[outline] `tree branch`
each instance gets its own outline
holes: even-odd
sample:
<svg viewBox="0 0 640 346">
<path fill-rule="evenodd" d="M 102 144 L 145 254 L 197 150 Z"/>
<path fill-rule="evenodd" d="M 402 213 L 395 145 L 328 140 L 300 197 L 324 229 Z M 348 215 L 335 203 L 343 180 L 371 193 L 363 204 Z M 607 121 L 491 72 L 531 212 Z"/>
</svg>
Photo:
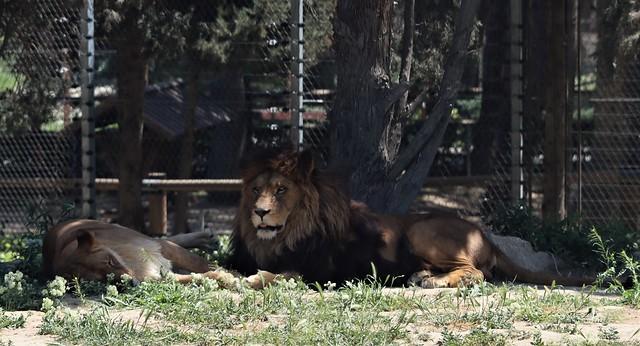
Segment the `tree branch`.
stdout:
<svg viewBox="0 0 640 346">
<path fill-rule="evenodd" d="M 457 95 L 462 75 L 467 54 L 467 50 L 474 25 L 474 20 L 478 11 L 480 0 L 466 0 L 461 2 L 461 7 L 457 14 L 454 34 L 451 47 L 445 63 L 444 75 L 440 85 L 439 98 L 431 113 L 419 131 L 414 141 L 410 143 L 400 155 L 389 171 L 389 178 L 395 179 L 399 177 L 403 172 L 416 158 L 434 136 L 436 129 L 444 118 L 447 124 L 450 116 L 453 101 Z M 425 94 L 425 90 L 421 94 Z"/>
<path fill-rule="evenodd" d="M 414 98 L 414 100 L 407 105 L 405 105 L 404 109 L 401 109 L 402 113 L 400 114 L 399 119 L 406 119 L 411 116 L 410 115 L 414 113 L 417 108 L 426 100 L 428 93 L 428 89 L 425 89 L 421 91 L 419 95 Z"/>
<path fill-rule="evenodd" d="M 375 107 L 377 109 L 382 113 L 380 114 L 386 114 L 390 107 L 400 98 L 401 98 L 404 93 L 409 89 L 409 84 L 402 82 L 392 86 L 388 89 L 383 92 L 383 97 L 376 102 Z"/>
<path fill-rule="evenodd" d="M 401 66 L 399 80 L 400 83 L 409 83 L 411 74 L 413 54 L 415 23 L 415 0 L 405 0 L 404 9 L 404 26 L 400 49 L 401 59 Z M 399 100 L 396 114 L 401 114 L 404 110 L 406 106 L 408 95 L 408 89 Z M 402 117 L 398 117 L 398 119 L 402 119 Z"/>
<path fill-rule="evenodd" d="M 0 18 L 5 18 L 4 25 L 2 29 L 2 42 L 0 45 L 0 57 L 5 57 L 5 50 L 7 49 L 9 41 L 12 39 L 18 25 L 18 18 L 22 18 L 26 15 L 23 13 L 24 5 L 20 2 L 10 2 L 12 3 L 5 4 L 5 6 L 0 7 Z"/>
</svg>

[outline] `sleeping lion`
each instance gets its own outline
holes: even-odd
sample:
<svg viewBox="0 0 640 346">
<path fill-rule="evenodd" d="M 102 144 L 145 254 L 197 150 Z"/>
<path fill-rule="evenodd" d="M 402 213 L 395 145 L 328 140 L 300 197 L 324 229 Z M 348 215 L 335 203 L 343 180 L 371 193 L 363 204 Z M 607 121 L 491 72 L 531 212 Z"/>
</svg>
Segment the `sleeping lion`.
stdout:
<svg viewBox="0 0 640 346">
<path fill-rule="evenodd" d="M 281 277 L 301 276 L 305 282 L 327 282 L 342 283 L 348 280 L 365 278 L 372 273 L 373 264 L 379 278 L 395 278 L 394 284 L 415 284 L 424 288 L 455 287 L 493 278 L 496 270 L 507 278 L 534 284 L 557 284 L 577 286 L 592 282 L 591 278 L 566 277 L 546 272 L 532 272 L 515 264 L 487 238 L 478 226 L 452 215 L 435 213 L 400 215 L 373 214 L 364 204 L 351 201 L 348 195 L 339 188 L 335 179 L 317 169 L 309 152 L 297 153 L 289 151 L 267 153 L 244 169 L 241 201 L 231 239 L 232 251 L 229 267 L 250 276 L 248 280 L 253 287 L 262 287 Z"/>
</svg>

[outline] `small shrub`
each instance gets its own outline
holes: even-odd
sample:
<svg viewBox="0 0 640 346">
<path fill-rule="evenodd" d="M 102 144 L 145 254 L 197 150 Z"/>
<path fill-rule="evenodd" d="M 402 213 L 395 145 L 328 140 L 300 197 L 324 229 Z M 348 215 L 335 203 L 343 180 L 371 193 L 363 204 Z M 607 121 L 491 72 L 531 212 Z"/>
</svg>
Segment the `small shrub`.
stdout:
<svg viewBox="0 0 640 346">
<path fill-rule="evenodd" d="M 610 291 L 621 293 L 623 302 L 640 308 L 640 262 L 635 259 L 624 250 L 617 251 L 613 250 L 609 242 L 604 241 L 597 230 L 593 228 L 589 236 L 590 241 L 593 245 L 601 263 L 604 265 L 605 269 L 599 274 L 598 279 L 600 285 L 607 286 Z"/>
<path fill-rule="evenodd" d="M 553 252 L 572 262 L 591 267 L 598 267 L 601 262 L 593 255 L 594 249 L 589 235 L 593 226 L 582 222 L 579 217 L 571 217 L 556 223 L 546 223 L 526 205 L 520 204 L 511 206 L 499 207 L 491 218 L 485 218 L 485 222 L 498 234 L 516 236 L 530 242 L 536 250 Z M 637 250 L 640 239 L 638 233 L 619 223 L 614 222 L 599 227 L 599 232 L 605 237 L 607 245 L 619 250 L 624 250 L 629 253 Z"/>
<path fill-rule="evenodd" d="M 26 209 L 26 220 L 25 226 L 32 231 L 18 234 L 3 235 L 0 239 L 0 262 L 14 262 L 11 270 L 17 270 L 32 278 L 38 277 L 41 271 L 42 257 L 42 247 L 43 237 L 46 232 L 57 223 L 65 220 L 71 217 L 74 208 L 74 204 L 64 204 L 60 213 L 57 217 L 52 217 L 47 209 L 47 200 L 42 200 Z"/>
<path fill-rule="evenodd" d="M 13 317 L 14 316 L 8 316 L 1 308 L 0 310 L 0 329 L 9 328 L 23 328 L 26 322 L 26 318 L 22 315 L 17 316 Z"/>
<path fill-rule="evenodd" d="M 6 310 L 15 310 L 39 308 L 39 296 L 37 288 L 37 282 L 33 282 L 19 270 L 14 272 L 10 272 L 4 275 L 2 283 L 0 285 L 0 307 Z"/>
</svg>

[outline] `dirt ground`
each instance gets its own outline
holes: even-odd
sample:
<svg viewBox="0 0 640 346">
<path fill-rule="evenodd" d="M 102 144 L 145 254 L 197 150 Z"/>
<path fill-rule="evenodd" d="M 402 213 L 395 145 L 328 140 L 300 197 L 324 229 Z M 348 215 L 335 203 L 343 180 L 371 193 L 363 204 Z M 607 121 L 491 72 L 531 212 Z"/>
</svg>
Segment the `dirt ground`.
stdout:
<svg viewBox="0 0 640 346">
<path fill-rule="evenodd" d="M 491 333 L 501 333 L 509 336 L 507 344 L 514 345 L 530 345 L 538 341 L 548 344 L 564 345 L 569 344 L 579 344 L 586 342 L 594 344 L 601 340 L 607 345 L 607 340 L 602 340 L 604 329 L 617 331 L 616 344 L 623 344 L 640 345 L 640 310 L 617 304 L 604 303 L 599 306 L 588 309 L 585 313 L 606 317 L 607 323 L 586 323 L 578 325 L 577 332 L 567 333 L 553 331 L 548 329 L 563 329 L 559 328 L 542 329 L 538 326 L 530 323 L 519 321 L 514 322 L 514 327 L 510 330 L 493 329 Z M 60 344 L 55 336 L 38 334 L 44 313 L 37 311 L 23 311 L 21 312 L 7 312 L 9 316 L 26 315 L 26 325 L 21 329 L 0 329 L 0 340 L 5 344 L 9 343 L 13 345 L 39 345 Z M 443 329 L 427 323 L 421 323 L 419 316 L 415 323 L 410 324 L 407 328 L 408 339 L 404 341 L 414 345 L 435 345 L 443 338 Z M 388 294 L 398 294 L 416 297 L 424 296 L 435 297 L 440 294 L 455 293 L 455 289 L 436 289 L 388 288 L 383 291 Z M 138 321 L 141 314 L 140 310 L 111 310 L 111 316 L 115 319 Z M 465 325 L 455 326 L 448 326 L 449 331 L 464 335 L 473 326 Z M 608 301 L 616 297 L 606 294 L 594 293 L 592 300 L 599 300 Z M 67 305 L 80 312 L 88 311 L 87 306 L 77 306 L 74 301 Z M 562 294 L 571 295 L 580 294 L 577 290 L 561 289 Z M 544 289 L 539 289 L 539 294 L 544 294 Z M 273 317 L 272 321 L 278 321 L 277 315 Z M 537 340 L 531 335 L 537 335 Z M 234 332 L 243 332 L 235 329 Z M 310 291 L 310 295 L 316 294 Z"/>
</svg>

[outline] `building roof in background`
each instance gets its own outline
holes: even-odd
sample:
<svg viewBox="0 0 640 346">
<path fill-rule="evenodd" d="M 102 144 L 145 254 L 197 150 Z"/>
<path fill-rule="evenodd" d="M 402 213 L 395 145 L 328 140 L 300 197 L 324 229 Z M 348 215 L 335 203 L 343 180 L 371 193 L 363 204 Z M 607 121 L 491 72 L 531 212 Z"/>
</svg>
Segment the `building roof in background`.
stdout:
<svg viewBox="0 0 640 346">
<path fill-rule="evenodd" d="M 172 139 L 181 135 L 185 132 L 185 122 L 183 116 L 184 101 L 183 92 L 183 83 L 178 82 L 165 85 L 160 85 L 148 87 L 145 93 L 144 112 L 144 123 L 169 139 Z M 201 96 L 198 103 L 195 114 L 195 127 L 196 131 L 225 122 L 229 122 L 231 119 L 227 111 L 222 108 L 212 101 Z"/>
<path fill-rule="evenodd" d="M 158 134 L 170 140 L 180 136 L 185 132 L 185 124 L 183 116 L 184 100 L 184 84 L 180 79 L 174 82 L 152 85 L 146 88 L 144 104 L 144 124 Z M 196 131 L 222 123 L 231 121 L 231 117 L 228 111 L 224 109 L 208 98 L 201 95 L 195 113 L 195 127 Z M 96 110 L 97 119 L 96 126 L 105 126 L 116 122 L 117 114 L 115 90 L 102 101 Z"/>
</svg>

